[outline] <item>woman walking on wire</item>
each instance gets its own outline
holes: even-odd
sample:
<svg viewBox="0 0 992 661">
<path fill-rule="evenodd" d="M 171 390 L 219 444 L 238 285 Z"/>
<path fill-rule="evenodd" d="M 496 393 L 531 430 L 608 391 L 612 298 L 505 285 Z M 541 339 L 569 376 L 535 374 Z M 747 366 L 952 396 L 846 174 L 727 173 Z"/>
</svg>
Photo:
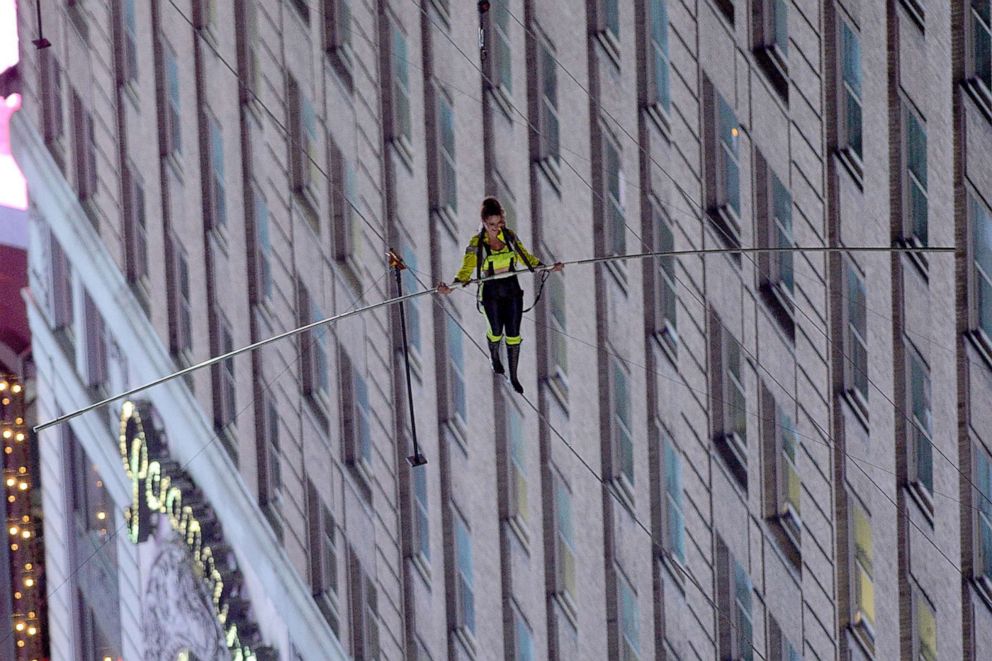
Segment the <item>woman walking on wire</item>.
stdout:
<svg viewBox="0 0 992 661">
<path fill-rule="evenodd" d="M 483 200 L 481 208 L 482 232 L 472 237 L 465 251 L 461 267 L 452 283 L 467 285 L 472 278 L 474 269 L 476 279 L 510 271 L 517 271 L 518 262 L 530 270 L 543 264 L 538 258 L 526 251 L 516 234 L 505 225 L 505 213 L 499 201 L 491 195 Z M 522 394 L 524 390 L 517 377 L 521 339 L 520 330 L 523 308 L 523 292 L 515 275 L 482 283 L 481 301 L 488 323 L 487 337 L 493 369 L 496 374 L 505 374 L 498 350 L 505 336 L 511 383 L 516 392 Z M 442 281 L 437 288 L 440 294 L 448 294 L 453 290 Z M 557 261 L 551 271 L 563 271 L 563 264 Z"/>
</svg>

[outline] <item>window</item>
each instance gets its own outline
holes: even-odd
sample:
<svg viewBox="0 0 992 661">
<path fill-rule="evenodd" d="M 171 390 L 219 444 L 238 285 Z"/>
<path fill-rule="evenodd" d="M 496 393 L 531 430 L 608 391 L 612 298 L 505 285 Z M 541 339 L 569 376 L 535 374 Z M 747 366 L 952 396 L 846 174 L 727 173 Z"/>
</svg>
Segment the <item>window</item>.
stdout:
<svg viewBox="0 0 992 661">
<path fill-rule="evenodd" d="M 620 30 L 619 11 L 619 4 L 618 0 L 597 0 L 596 7 L 597 11 L 596 18 L 596 31 L 604 38 L 609 52 L 615 57 L 619 57 L 619 34 Z"/>
<path fill-rule="evenodd" d="M 342 347 L 341 352 L 342 372 L 351 377 L 350 387 L 345 390 L 345 399 L 350 406 L 343 416 L 348 441 L 350 445 L 349 452 L 349 459 L 352 463 L 362 467 L 370 477 L 373 467 L 373 442 L 370 417 L 371 413 L 368 388 L 366 380 L 355 367 Z"/>
<path fill-rule="evenodd" d="M 902 108 L 903 125 L 903 160 L 902 183 L 903 207 L 903 228 L 904 236 L 911 245 L 928 246 L 928 204 L 927 181 L 927 139 L 925 123 L 905 101 Z"/>
<path fill-rule="evenodd" d="M 354 56 L 352 44 L 352 17 L 350 9 L 350 0 L 324 0 L 324 39 L 325 49 L 330 56 L 332 63 L 345 80 L 347 86 L 350 87 L 352 82 L 352 64 Z"/>
<path fill-rule="evenodd" d="M 116 549 L 117 544 L 109 527 L 117 508 L 95 464 L 91 461 L 70 428 L 66 426 L 63 441 L 68 464 L 67 473 L 71 478 L 68 506 L 72 514 L 69 521 L 70 548 L 75 548 L 77 552 L 71 555 L 70 577 L 74 578 L 77 621 L 79 636 L 73 656 L 88 661 L 99 661 L 108 657 L 121 659 L 122 639 L 119 605 L 118 563 Z"/>
<path fill-rule="evenodd" d="M 611 137 L 604 130 L 603 147 L 604 151 L 603 164 L 605 189 L 603 197 L 605 204 L 604 210 L 607 233 L 607 255 L 622 255 L 626 253 L 625 237 L 626 231 L 624 208 L 624 180 L 619 150 Z"/>
<path fill-rule="evenodd" d="M 713 359 L 712 371 L 714 424 L 717 433 L 716 444 L 738 482 L 743 486 L 747 486 L 747 400 L 743 377 L 743 369 L 740 344 L 722 324 L 717 316 L 711 313 L 711 348 Z"/>
<path fill-rule="evenodd" d="M 302 333 L 299 337 L 302 365 L 302 377 L 304 393 L 313 401 L 320 401 L 327 398 L 330 389 L 327 340 L 327 326 L 321 326 Z M 300 325 L 308 324 L 324 319 L 323 313 L 313 301 L 305 285 L 301 281 L 298 285 L 298 312 Z M 323 410 L 322 402 L 318 409 Z"/>
<path fill-rule="evenodd" d="M 236 19 L 238 23 L 236 28 L 243 37 L 237 40 L 238 53 L 237 51 L 241 99 L 242 104 L 255 100 L 255 95 L 259 89 L 260 67 L 258 45 L 259 35 L 258 4 L 254 1 L 247 1 L 242 4 L 242 10 L 237 13 Z"/>
<path fill-rule="evenodd" d="M 429 564 L 431 556 L 430 545 L 428 494 L 427 471 L 421 467 L 414 467 L 410 469 L 413 483 L 415 512 L 414 521 L 415 532 L 414 549 L 416 555 L 425 563 Z"/>
<path fill-rule="evenodd" d="M 449 407 L 449 419 L 457 421 L 464 429 L 467 423 L 467 406 L 465 386 L 465 371 L 462 332 L 457 323 L 451 316 L 447 316 L 446 327 L 448 350 L 447 372 Z"/>
<path fill-rule="evenodd" d="M 850 498 L 854 533 L 853 538 L 853 583 L 852 624 L 871 647 L 874 639 L 875 613 L 873 570 L 873 548 L 871 524 L 868 512 L 864 508 L 852 495 Z"/>
<path fill-rule="evenodd" d="M 801 482 L 797 468 L 798 442 L 794 422 L 791 415 L 775 401 L 770 393 L 762 386 L 763 427 L 766 445 L 767 466 L 769 470 L 766 494 L 770 497 L 770 507 L 766 512 L 778 525 L 778 529 L 783 532 L 791 547 L 785 549 L 794 563 L 798 565 L 801 545 Z"/>
<path fill-rule="evenodd" d="M 768 614 L 769 642 L 768 646 L 769 652 L 768 657 L 769 661 L 802 661 L 802 657 L 788 638 L 786 638 L 776 620 Z"/>
<path fill-rule="evenodd" d="M 72 284 L 71 267 L 65 252 L 53 234 L 49 234 L 50 238 L 50 265 L 51 287 L 49 303 L 53 330 L 71 333 L 74 319 L 73 292 Z"/>
<path fill-rule="evenodd" d="M 138 77 L 137 34 L 137 26 L 135 0 L 123 0 L 123 35 L 124 39 L 123 50 L 123 69 L 122 82 L 133 84 L 137 83 Z"/>
<path fill-rule="evenodd" d="M 306 26 L 309 26 L 310 13 L 308 3 L 304 0 L 291 0 L 290 4 L 294 7 L 298 15 Z M 325 11 L 326 13 L 326 6 Z"/>
<path fill-rule="evenodd" d="M 212 228 L 223 227 L 226 223 L 226 210 L 224 164 L 224 155 L 221 128 L 219 122 L 212 116 L 208 114 L 207 118 L 208 128 L 209 158 L 209 220 Z"/>
<path fill-rule="evenodd" d="M 551 167 L 551 175 L 556 183 L 560 164 L 559 139 L 559 129 L 556 63 L 551 45 L 544 38 L 538 41 L 538 75 L 540 98 L 538 116 L 538 127 L 539 135 L 537 160 Z"/>
<path fill-rule="evenodd" d="M 720 658 L 744 661 L 752 661 L 754 657 L 752 607 L 752 586 L 750 578 L 746 570 L 730 552 L 723 541 L 717 538 L 717 586 L 718 608 L 725 613 L 729 613 L 730 617 L 718 617 L 718 649 Z"/>
<path fill-rule="evenodd" d="M 923 500 L 924 507 L 932 513 L 933 474 L 931 390 L 929 367 L 907 340 L 907 352 L 909 364 L 908 385 L 912 414 L 908 447 L 908 475 L 909 483 Z"/>
<path fill-rule="evenodd" d="M 628 497 L 633 498 L 634 474 L 634 460 L 629 376 L 619 360 L 611 357 L 612 383 L 611 411 L 612 425 L 612 434 L 615 468 L 615 477 L 620 481 L 620 485 L 627 493 Z"/>
<path fill-rule="evenodd" d="M 236 410 L 236 383 L 234 358 L 229 358 L 212 366 L 214 386 L 214 426 L 216 431 L 221 432 L 227 430 L 232 425 L 237 414 Z M 230 324 L 218 310 L 215 314 L 216 324 L 216 355 L 222 355 L 234 351 L 234 344 Z"/>
<path fill-rule="evenodd" d="M 717 93 L 717 125 L 718 147 L 716 158 L 716 208 L 730 217 L 725 219 L 733 233 L 732 239 L 739 243 L 739 231 L 738 222 L 741 212 L 740 189 L 739 136 L 738 122 L 732 109 L 721 95 Z"/>
<path fill-rule="evenodd" d="M 550 278 L 546 283 L 548 292 L 549 324 L 548 342 L 550 355 L 549 376 L 551 384 L 563 397 L 568 395 L 568 364 L 566 311 L 565 282 L 564 278 Z"/>
<path fill-rule="evenodd" d="M 848 259 L 846 267 L 845 326 L 844 338 L 845 370 L 845 389 L 851 395 L 860 414 L 867 418 L 868 386 L 868 365 L 867 342 L 866 293 L 863 279 L 855 264 Z"/>
<path fill-rule="evenodd" d="M 457 203 L 455 145 L 455 133 L 453 111 L 453 106 L 447 95 L 438 88 L 437 95 L 437 128 L 439 137 L 437 158 L 438 174 L 438 190 L 437 208 L 446 211 L 452 218 L 457 212 Z"/>
<path fill-rule="evenodd" d="M 970 88 L 977 92 L 980 98 L 986 106 L 992 107 L 992 0 L 971 0 L 970 9 L 966 16 L 968 36 L 967 61 L 967 73 Z"/>
<path fill-rule="evenodd" d="M 290 77 L 289 81 L 290 113 L 290 124 L 293 159 L 292 173 L 294 190 L 303 198 L 312 213 L 319 210 L 317 189 L 320 177 L 320 168 L 318 164 L 318 132 L 316 116 L 312 105 L 294 78 Z M 319 228 L 314 218 L 310 222 Z"/>
<path fill-rule="evenodd" d="M 474 606 L 472 553 L 470 532 L 466 523 L 459 513 L 455 511 L 454 523 L 456 566 L 456 587 L 455 591 L 456 603 L 456 619 L 457 627 L 474 635 L 475 629 L 475 610 Z"/>
<path fill-rule="evenodd" d="M 181 115 L 179 74 L 177 57 L 171 46 L 164 44 L 163 51 L 164 82 L 166 97 L 166 106 L 164 115 L 165 123 L 164 154 L 178 155 L 181 150 Z"/>
<path fill-rule="evenodd" d="M 756 0 L 753 26 L 756 58 L 767 75 L 776 91 L 784 100 L 788 100 L 788 12 L 786 0 Z"/>
<path fill-rule="evenodd" d="M 677 311 L 678 303 L 676 283 L 676 257 L 661 257 L 656 260 L 656 280 L 654 285 L 655 321 L 656 332 L 670 350 L 674 351 L 678 343 L 677 320 Z M 658 252 L 670 252 L 674 250 L 674 241 L 670 218 L 661 210 L 660 205 L 652 204 L 652 212 L 654 223 L 654 249 Z"/>
<path fill-rule="evenodd" d="M 60 64 L 51 53 L 50 49 L 42 50 L 41 59 L 41 69 L 43 92 L 42 104 L 43 122 L 43 133 L 45 142 L 61 167 L 62 163 L 63 133 L 63 103 L 62 72 Z"/>
<path fill-rule="evenodd" d="M 352 551 L 352 583 L 351 587 L 352 603 L 352 648 L 356 661 L 371 661 L 380 659 L 377 597 L 377 593 L 373 580 L 364 571 L 356 554 Z"/>
<path fill-rule="evenodd" d="M 523 431 L 523 419 L 518 409 L 508 400 L 505 404 L 506 410 L 507 442 L 510 457 L 509 468 L 509 516 L 525 526 L 528 518 L 528 492 L 525 447 Z"/>
<path fill-rule="evenodd" d="M 533 643 L 531 629 L 522 615 L 515 607 L 513 613 L 514 639 L 514 652 L 513 661 L 534 661 L 535 657 L 533 647 Z"/>
<path fill-rule="evenodd" d="M 74 182 L 77 195 L 80 201 L 85 203 L 91 201 L 97 191 L 97 168 L 95 134 L 93 121 L 89 111 L 85 109 L 78 94 L 73 89 L 72 97 L 73 136 L 75 167 L 75 177 Z"/>
<path fill-rule="evenodd" d="M 935 611 L 930 601 L 919 587 L 914 587 L 913 592 L 913 658 L 922 661 L 934 661 L 938 660 L 937 651 L 937 627 Z"/>
<path fill-rule="evenodd" d="M 394 21 L 391 26 L 392 36 L 392 111 L 392 139 L 403 141 L 407 149 L 412 142 L 410 95 L 408 59 L 408 50 L 406 38 L 399 23 Z"/>
<path fill-rule="evenodd" d="M 685 519 L 683 505 L 682 458 L 669 437 L 665 434 L 663 444 L 664 503 L 663 512 L 664 529 L 663 536 L 665 549 L 679 564 L 685 566 L 686 560 Z"/>
<path fill-rule="evenodd" d="M 578 603 L 576 568 L 576 551 L 573 521 L 571 493 L 560 475 L 555 474 L 554 485 L 555 533 L 555 578 L 556 592 L 559 596 L 563 597 L 568 608 L 574 609 Z"/>
<path fill-rule="evenodd" d="M 620 650 L 620 661 L 638 661 L 640 657 L 639 640 L 639 622 L 640 616 L 637 596 L 624 574 L 618 568 L 617 572 L 619 592 L 619 624 L 620 634 L 619 638 Z"/>
<path fill-rule="evenodd" d="M 345 262 L 357 259 L 360 255 L 360 245 L 361 233 L 358 224 L 360 220 L 353 207 L 356 197 L 354 164 L 346 158 L 339 147 L 332 141 L 330 142 L 332 183 L 331 188 L 331 203 L 333 223 L 331 230 L 334 255 L 337 260 Z"/>
<path fill-rule="evenodd" d="M 735 0 L 714 0 L 714 3 L 727 20 L 733 25 L 735 17 L 735 8 L 734 6 Z"/>
<path fill-rule="evenodd" d="M 101 390 L 106 388 L 108 379 L 107 346 L 108 341 L 106 325 L 102 316 L 89 294 L 84 291 L 83 295 L 86 349 L 86 382 L 89 387 Z"/>
<path fill-rule="evenodd" d="M 335 521 L 330 511 L 323 503 L 313 483 L 307 480 L 307 512 L 308 526 L 309 568 L 311 591 L 321 610 L 335 634 L 339 635 L 338 597 L 339 593 L 338 576 L 338 556 Z"/>
<path fill-rule="evenodd" d="M 972 285 L 971 292 L 972 328 L 976 330 L 987 346 L 992 346 L 992 212 L 972 194 L 968 194 L 972 239 L 971 277 Z"/>
<path fill-rule="evenodd" d="M 791 194 L 775 173 L 766 164 L 762 167 L 767 174 L 768 186 L 767 192 L 768 202 L 763 230 L 765 246 L 783 251 L 767 253 L 762 261 L 767 262 L 767 286 L 770 292 L 778 301 L 781 307 L 791 314 L 794 295 L 794 270 L 793 253 L 787 251 L 793 247 L 792 210 Z"/>
<path fill-rule="evenodd" d="M 513 91 L 512 70 L 512 54 L 509 36 L 509 11 L 505 2 L 494 2 L 491 7 L 492 11 L 491 18 L 492 23 L 493 47 L 491 70 L 490 76 L 496 88 L 500 90 L 507 96 L 512 96 Z"/>
<path fill-rule="evenodd" d="M 256 412 L 257 419 L 256 436 L 258 451 L 259 483 L 259 504 L 264 508 L 274 507 L 278 500 L 279 493 L 282 488 L 281 460 L 279 427 L 280 422 L 274 393 L 263 390 L 258 400 Z"/>
<path fill-rule="evenodd" d="M 125 262 L 127 279 L 131 283 L 142 282 L 148 278 L 147 227 L 145 212 L 145 200 L 143 182 L 134 165 L 129 163 L 124 169 L 124 181 L 128 189 L 128 198 L 124 216 Z"/>
<path fill-rule="evenodd" d="M 253 189 L 253 214 L 255 241 L 254 246 L 254 303 L 267 302 L 272 299 L 273 291 L 272 258 L 272 246 L 270 234 L 270 223 L 269 212 L 264 197 L 256 185 Z"/>
<path fill-rule="evenodd" d="M 649 86 L 649 104 L 656 108 L 660 108 L 666 116 L 671 110 L 669 35 L 669 21 L 667 9 L 668 0 L 651 0 L 649 8 L 650 14 L 650 40 L 651 52 Z"/>
<path fill-rule="evenodd" d="M 992 593 L 992 461 L 982 446 L 975 444 L 974 449 L 975 473 L 974 509 L 975 513 L 975 578 L 987 593 Z"/>
<path fill-rule="evenodd" d="M 861 176 L 860 165 L 863 159 L 862 142 L 862 97 L 861 82 L 862 78 L 860 45 L 859 36 L 845 19 L 840 19 L 840 33 L 841 81 L 839 119 L 839 149 L 854 161 L 857 177 Z"/>
<path fill-rule="evenodd" d="M 187 258 L 179 240 L 173 237 L 171 242 L 172 270 L 172 280 L 169 299 L 171 308 L 170 317 L 172 324 L 171 340 L 173 353 L 181 355 L 184 359 L 188 359 L 192 349 L 192 309 L 190 288 L 191 284 Z"/>
</svg>

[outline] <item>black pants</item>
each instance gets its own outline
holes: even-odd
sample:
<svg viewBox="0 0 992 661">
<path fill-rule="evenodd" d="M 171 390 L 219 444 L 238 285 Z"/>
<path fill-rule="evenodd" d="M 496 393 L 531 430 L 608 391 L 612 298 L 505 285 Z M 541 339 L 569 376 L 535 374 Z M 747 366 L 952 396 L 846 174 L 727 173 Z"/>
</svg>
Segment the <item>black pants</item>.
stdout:
<svg viewBox="0 0 992 661">
<path fill-rule="evenodd" d="M 505 335 L 507 345 L 515 345 L 521 343 L 520 331 L 523 308 L 523 294 L 516 277 L 512 277 L 484 283 L 482 293 L 482 304 L 489 324 L 488 339 L 493 342 L 499 342 Z"/>
</svg>

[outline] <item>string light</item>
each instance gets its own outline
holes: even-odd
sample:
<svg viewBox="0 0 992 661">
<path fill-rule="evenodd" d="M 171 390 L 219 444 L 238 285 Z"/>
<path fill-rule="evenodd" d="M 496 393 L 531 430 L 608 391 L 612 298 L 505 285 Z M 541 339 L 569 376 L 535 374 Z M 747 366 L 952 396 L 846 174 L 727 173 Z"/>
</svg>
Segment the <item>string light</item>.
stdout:
<svg viewBox="0 0 992 661">
<path fill-rule="evenodd" d="M 37 632 L 37 631 L 36 627 L 32 626 L 30 628 L 29 626 L 27 633 L 32 636 L 34 636 Z"/>
<path fill-rule="evenodd" d="M 23 432 L 18 432 L 15 436 L 15 440 L 18 442 L 22 442 L 25 438 L 25 436 Z"/>
<path fill-rule="evenodd" d="M 19 487 L 19 489 L 23 491 L 28 489 L 28 482 L 20 482 Z"/>
<path fill-rule="evenodd" d="M 3 438 L 6 439 L 10 439 L 13 435 L 13 431 L 8 428 L 3 430 Z"/>
<path fill-rule="evenodd" d="M 22 533 L 22 537 L 25 539 L 29 539 L 31 536 L 31 532 L 28 530 L 23 530 Z"/>
<path fill-rule="evenodd" d="M 26 523 L 29 522 L 30 518 L 29 515 L 23 515 L 22 518 L 22 522 Z"/>
<path fill-rule="evenodd" d="M 11 543 L 11 550 L 16 551 L 17 551 L 19 547 L 17 543 L 13 543 L 12 545 Z"/>
<path fill-rule="evenodd" d="M 9 534 L 13 536 L 16 536 L 18 532 L 18 528 L 15 524 L 15 526 L 11 526 L 9 529 Z"/>
<path fill-rule="evenodd" d="M 16 498 L 14 495 L 9 495 L 7 499 L 9 503 L 10 502 L 11 503 L 15 502 Z"/>
<path fill-rule="evenodd" d="M 5 452 L 6 454 L 10 454 L 13 452 L 13 448 L 10 446 L 5 446 Z"/>
<path fill-rule="evenodd" d="M 11 389 L 11 391 L 15 394 L 17 394 L 21 392 L 22 388 L 22 386 L 18 384 L 14 384 Z"/>
<path fill-rule="evenodd" d="M 19 622 L 15 625 L 15 629 L 20 632 L 24 630 L 25 626 L 24 622 Z"/>
<path fill-rule="evenodd" d="M 20 591 L 16 591 L 14 594 L 15 599 L 20 599 L 22 598 L 22 594 Z"/>
<path fill-rule="evenodd" d="M 34 579 L 30 577 L 29 577 L 24 580 L 24 582 L 25 586 L 29 588 L 34 586 Z"/>
<path fill-rule="evenodd" d="M 9 487 L 13 487 L 16 483 L 16 479 L 13 477 L 9 477 L 6 481 L 7 486 Z"/>
<path fill-rule="evenodd" d="M 0 391 L 3 391 L 7 389 L 8 385 L 9 384 L 5 381 L 0 381 Z"/>
<path fill-rule="evenodd" d="M 25 474 L 27 471 L 26 467 L 22 466 L 18 469 L 19 474 Z"/>
</svg>

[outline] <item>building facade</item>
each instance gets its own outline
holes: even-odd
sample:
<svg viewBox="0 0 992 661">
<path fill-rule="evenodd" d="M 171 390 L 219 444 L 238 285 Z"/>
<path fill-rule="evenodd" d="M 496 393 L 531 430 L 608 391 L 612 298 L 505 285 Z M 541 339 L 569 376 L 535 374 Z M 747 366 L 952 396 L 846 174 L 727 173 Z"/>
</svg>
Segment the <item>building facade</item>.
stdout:
<svg viewBox="0 0 992 661">
<path fill-rule="evenodd" d="M 40 434 L 47 537 L 66 540 L 47 547 L 52 657 L 224 658 L 221 621 L 199 547 L 186 543 L 191 519 L 163 508 L 146 529 L 135 516 L 161 507 L 141 452 L 182 487 L 211 533 L 246 644 L 276 658 L 490 659 L 988 658 L 992 653 L 992 133 L 992 22 L 989 1 L 616 0 L 493 2 L 481 22 L 476 4 L 446 0 L 78 1 L 43 7 L 48 50 L 28 46 L 39 30 L 33 11 L 20 13 L 24 108 L 14 123 L 14 146 L 32 191 L 30 315 L 38 373 L 38 417 L 43 420 L 276 333 L 396 295 L 384 255 L 392 247 L 404 257 L 406 291 L 452 277 L 478 224 L 476 206 L 485 194 L 499 195 L 518 234 L 545 262 L 665 250 L 810 247 L 804 252 L 727 253 L 567 266 L 524 320 L 524 397 L 491 374 L 471 293 L 415 300 L 406 305 L 419 443 L 430 463 L 414 469 L 397 309 L 384 308 L 236 357 Z M 178 609 L 167 571 L 199 599 L 198 639 L 163 626 Z"/>
</svg>

